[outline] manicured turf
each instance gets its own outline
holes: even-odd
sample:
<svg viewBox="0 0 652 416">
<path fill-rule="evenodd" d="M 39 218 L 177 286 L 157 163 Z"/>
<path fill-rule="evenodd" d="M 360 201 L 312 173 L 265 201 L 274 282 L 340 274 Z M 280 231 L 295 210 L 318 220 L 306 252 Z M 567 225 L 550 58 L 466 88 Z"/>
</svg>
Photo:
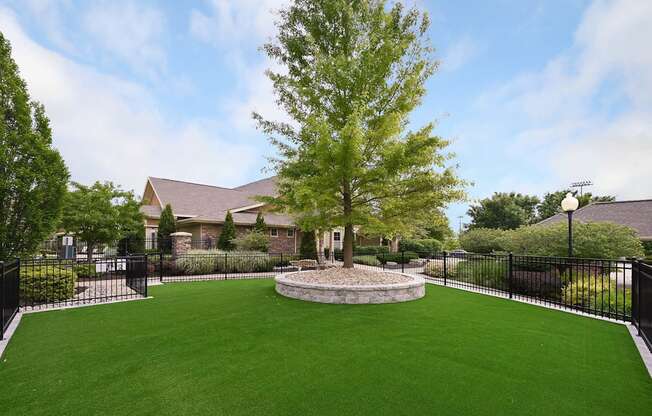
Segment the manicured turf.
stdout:
<svg viewBox="0 0 652 416">
<path fill-rule="evenodd" d="M 402 415 L 644 415 L 652 409 L 652 383 L 624 326 L 447 288 L 429 286 L 425 299 L 403 304 L 366 306 L 322 305 L 286 299 L 274 293 L 272 280 L 175 284 L 149 288 L 155 299 L 26 315 L 0 363 L 0 415 L 56 415 L 124 414 L 179 415 L 191 414 L 232 415 Z"/>
</svg>

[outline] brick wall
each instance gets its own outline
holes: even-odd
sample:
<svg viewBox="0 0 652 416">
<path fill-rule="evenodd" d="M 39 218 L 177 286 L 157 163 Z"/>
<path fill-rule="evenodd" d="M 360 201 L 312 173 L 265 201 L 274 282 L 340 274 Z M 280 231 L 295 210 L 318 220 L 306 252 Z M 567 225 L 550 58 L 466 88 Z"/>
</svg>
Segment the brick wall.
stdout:
<svg viewBox="0 0 652 416">
<path fill-rule="evenodd" d="M 268 227 L 268 234 L 270 237 L 270 247 L 269 252 L 274 253 L 293 253 L 298 252 L 300 241 L 300 236 L 297 234 L 296 241 L 296 252 L 295 249 L 295 236 L 289 237 L 287 235 L 287 229 L 283 228 L 277 228 L 278 235 L 272 238 L 270 229 L 275 227 Z M 222 229 L 222 224 L 202 224 L 201 231 L 201 238 L 204 242 L 208 241 L 212 241 L 215 247 Z M 236 225 L 236 235 L 239 236 L 247 232 L 253 228 L 253 226 L 246 226 Z"/>
</svg>

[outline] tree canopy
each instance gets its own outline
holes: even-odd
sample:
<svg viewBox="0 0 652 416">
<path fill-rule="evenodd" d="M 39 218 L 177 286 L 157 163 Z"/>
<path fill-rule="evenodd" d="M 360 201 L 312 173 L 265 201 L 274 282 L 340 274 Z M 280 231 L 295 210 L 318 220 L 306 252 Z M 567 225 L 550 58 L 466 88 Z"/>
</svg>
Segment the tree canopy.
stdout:
<svg viewBox="0 0 652 416">
<path fill-rule="evenodd" d="M 11 46 L 0 32 L 0 202 L 0 261 L 23 254 L 31 254 L 46 237 L 55 231 L 60 214 L 69 174 L 64 162 L 58 151 L 52 147 L 52 132 L 43 105 L 30 100 L 26 84 L 19 74 L 18 68 L 11 56 Z"/>
<path fill-rule="evenodd" d="M 492 194 L 492 197 L 480 200 L 475 204 L 470 207 L 467 213 L 471 218 L 470 229 L 477 228 L 511 229 L 515 229 L 521 226 L 533 223 L 536 219 L 536 208 L 540 201 L 538 197 L 516 193 L 497 193 Z"/>
<path fill-rule="evenodd" d="M 546 193 L 537 208 L 538 212 L 538 220 L 541 221 L 554 215 L 561 212 L 561 202 L 568 192 L 573 192 L 569 189 Z M 579 206 L 580 208 L 594 202 L 607 202 L 614 201 L 616 197 L 610 196 L 595 196 L 588 192 L 581 195 L 575 195 L 579 202 Z"/>
<path fill-rule="evenodd" d="M 92 258 L 92 252 L 98 245 L 113 243 L 143 228 L 143 214 L 138 210 L 139 205 L 133 193 L 124 191 L 110 182 L 101 183 L 96 181 L 92 186 L 87 186 L 74 182 L 72 184 L 73 190 L 67 193 L 64 202 L 64 212 L 61 222 L 61 226 L 65 231 L 73 234 L 87 245 L 87 253 L 89 262 Z"/>
<path fill-rule="evenodd" d="M 433 134 L 434 124 L 430 123 L 415 130 L 409 130 L 409 115 L 421 102 L 426 92 L 425 83 L 437 68 L 426 32 L 429 25 L 428 15 L 414 8 L 406 10 L 400 2 L 388 6 L 385 1 L 298 0 L 279 13 L 277 37 L 262 47 L 268 56 L 284 67 L 284 71 L 266 72 L 273 83 L 278 103 L 292 119 L 292 124 L 265 120 L 260 114 L 253 114 L 259 125 L 278 149 L 278 156 L 270 161 L 278 176 L 278 197 L 261 198 L 294 215 L 302 230 L 330 229 L 341 225 L 345 229 L 343 245 L 344 267 L 352 267 L 353 232 L 355 227 L 366 234 L 378 234 L 390 237 L 411 233 L 415 227 L 437 214 L 450 202 L 464 198 L 463 183 L 447 163 L 452 155 L 445 153 L 447 141 Z"/>
</svg>

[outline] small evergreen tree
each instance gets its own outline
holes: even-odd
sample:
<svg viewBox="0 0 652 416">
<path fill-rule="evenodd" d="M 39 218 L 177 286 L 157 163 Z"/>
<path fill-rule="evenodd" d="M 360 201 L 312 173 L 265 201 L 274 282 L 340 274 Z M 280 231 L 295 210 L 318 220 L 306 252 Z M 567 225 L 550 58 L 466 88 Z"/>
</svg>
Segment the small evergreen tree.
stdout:
<svg viewBox="0 0 652 416">
<path fill-rule="evenodd" d="M 225 219 L 222 230 L 219 237 L 217 245 L 219 249 L 229 251 L 235 249 L 235 245 L 234 240 L 236 237 L 236 230 L 232 215 L 230 211 L 227 211 Z"/>
<path fill-rule="evenodd" d="M 256 221 L 254 227 L 254 231 L 264 234 L 266 233 L 266 224 L 263 217 L 261 212 L 258 212 L 256 219 Z"/>
<path fill-rule="evenodd" d="M 300 255 L 302 259 L 312 259 L 317 260 L 317 252 L 315 236 L 315 231 L 303 231 L 302 234 L 300 249 Z"/>
<path fill-rule="evenodd" d="M 157 235 L 157 239 L 158 247 L 163 251 L 168 253 L 171 249 L 171 239 L 170 234 L 175 233 L 176 231 L 176 220 L 173 213 L 171 205 L 167 204 L 164 209 L 161 213 L 159 223 Z"/>
</svg>

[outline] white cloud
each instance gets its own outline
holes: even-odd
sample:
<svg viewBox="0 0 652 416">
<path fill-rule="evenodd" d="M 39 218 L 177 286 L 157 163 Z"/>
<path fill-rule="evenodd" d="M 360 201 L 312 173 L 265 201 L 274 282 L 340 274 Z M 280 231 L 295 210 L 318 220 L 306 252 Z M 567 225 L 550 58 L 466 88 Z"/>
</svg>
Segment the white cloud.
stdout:
<svg viewBox="0 0 652 416">
<path fill-rule="evenodd" d="M 445 71 L 455 71 L 473 60 L 479 53 L 480 49 L 476 43 L 468 36 L 464 36 L 456 41 L 449 47 L 447 49 L 442 60 L 441 68 Z"/>
<path fill-rule="evenodd" d="M 483 111 L 498 110 L 510 123 L 525 126 L 513 132 L 515 141 L 511 143 L 514 157 L 530 161 L 532 166 L 545 167 L 553 182 L 563 187 L 576 179 L 591 178 L 595 183 L 594 192 L 612 194 L 622 198 L 652 198 L 652 185 L 649 180 L 652 174 L 652 106 L 652 54 L 647 52 L 652 34 L 652 2 L 621 0 L 612 2 L 595 1 L 586 11 L 575 35 L 573 47 L 568 51 L 554 58 L 539 72 L 525 74 L 479 98 L 477 107 Z"/>
<path fill-rule="evenodd" d="M 190 21 L 190 32 L 200 40 L 217 45 L 225 44 L 233 46 L 242 41 L 252 41 L 256 43 L 273 35 L 275 30 L 274 23 L 275 14 L 271 13 L 287 4 L 287 0 L 241 0 L 237 1 L 223 0 L 210 0 L 209 5 L 210 13 L 205 13 L 196 9 L 191 10 Z"/>
<path fill-rule="evenodd" d="M 83 25 L 86 31 L 99 45 L 138 72 L 151 78 L 155 78 L 164 70 L 166 63 L 166 55 L 161 43 L 166 23 L 165 17 L 161 11 L 155 8 L 136 3 L 110 2 L 101 2 L 91 6 L 83 15 Z"/>
<path fill-rule="evenodd" d="M 22 4 L 26 7 L 39 23 L 40 30 L 43 30 L 50 40 L 54 45 L 69 53 L 76 53 L 76 46 L 66 37 L 62 30 L 63 20 L 63 14 L 69 12 L 71 5 L 70 0 L 25 0 Z"/>
<path fill-rule="evenodd" d="M 161 176 L 230 186 L 240 183 L 247 177 L 247 171 L 257 164 L 257 150 L 250 146 L 239 144 L 232 138 L 227 142 L 217 133 L 224 127 L 208 120 L 194 120 L 178 125 L 169 123 L 157 110 L 157 105 L 142 86 L 100 73 L 87 66 L 78 64 L 33 42 L 24 32 L 11 12 L 0 7 L 0 27 L 12 44 L 14 57 L 34 99 L 42 101 L 52 122 L 54 144 L 61 152 L 71 171 L 72 179 L 86 183 L 98 180 L 110 180 L 141 193 L 146 176 Z"/>
</svg>

